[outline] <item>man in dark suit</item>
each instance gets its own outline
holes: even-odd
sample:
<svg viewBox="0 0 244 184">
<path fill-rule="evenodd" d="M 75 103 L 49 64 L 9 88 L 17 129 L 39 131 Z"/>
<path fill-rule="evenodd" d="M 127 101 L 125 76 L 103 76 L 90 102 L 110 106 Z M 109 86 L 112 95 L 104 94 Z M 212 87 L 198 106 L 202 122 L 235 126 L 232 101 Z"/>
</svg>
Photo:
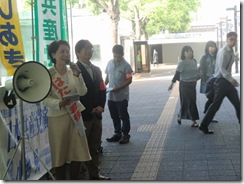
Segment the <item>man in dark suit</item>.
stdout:
<svg viewBox="0 0 244 184">
<path fill-rule="evenodd" d="M 103 80 L 102 75 L 100 68 L 94 65 L 89 61 L 92 56 L 93 52 L 93 45 L 87 40 L 81 40 L 76 43 L 75 50 L 77 58 L 78 59 L 77 64 L 80 70 L 88 90 L 86 95 L 79 98 L 81 102 L 86 108 L 82 113 L 83 120 L 86 128 L 86 132 L 89 149 L 92 159 L 91 161 L 86 162 L 87 167 L 89 174 L 89 180 L 110 180 L 111 178 L 100 175 L 99 160 L 99 154 L 98 149 L 101 143 L 102 129 L 102 113 L 104 112 L 104 108 L 106 101 L 106 88 Z"/>
</svg>

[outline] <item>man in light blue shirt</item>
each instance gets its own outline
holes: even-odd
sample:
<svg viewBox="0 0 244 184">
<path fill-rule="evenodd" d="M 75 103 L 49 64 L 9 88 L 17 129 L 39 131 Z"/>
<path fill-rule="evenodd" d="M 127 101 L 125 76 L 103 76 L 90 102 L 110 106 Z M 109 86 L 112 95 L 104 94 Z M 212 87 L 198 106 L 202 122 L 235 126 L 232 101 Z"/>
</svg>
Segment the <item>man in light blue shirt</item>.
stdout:
<svg viewBox="0 0 244 184">
<path fill-rule="evenodd" d="M 118 142 L 121 144 L 125 144 L 129 142 L 130 136 L 129 134 L 130 130 L 130 119 L 128 111 L 129 91 L 129 86 L 132 82 L 132 76 L 133 72 L 131 67 L 129 63 L 124 59 L 124 53 L 122 45 L 115 45 L 112 50 L 113 52 L 113 59 L 108 62 L 105 72 L 107 75 L 105 81 L 105 85 L 109 84 L 109 88 L 107 90 L 108 107 L 110 112 L 111 117 L 113 121 L 114 129 L 114 135 L 110 138 L 105 139 L 109 142 Z M 122 126 L 120 125 L 122 120 Z"/>
<path fill-rule="evenodd" d="M 227 35 L 227 43 L 224 47 L 219 50 L 217 55 L 216 62 L 214 77 L 216 77 L 216 79 L 214 83 L 214 99 L 208 110 L 205 115 L 199 128 L 202 131 L 206 134 L 213 134 L 214 132 L 213 130 L 209 130 L 208 127 L 212 119 L 220 107 L 224 98 L 227 97 L 230 101 L 234 107 L 236 111 L 236 115 L 240 124 L 240 100 L 238 94 L 238 93 L 235 87 L 239 86 L 238 82 L 232 77 L 232 65 L 234 61 L 234 55 L 233 48 L 236 44 L 237 40 L 237 33 L 235 32 L 229 32 Z"/>
</svg>

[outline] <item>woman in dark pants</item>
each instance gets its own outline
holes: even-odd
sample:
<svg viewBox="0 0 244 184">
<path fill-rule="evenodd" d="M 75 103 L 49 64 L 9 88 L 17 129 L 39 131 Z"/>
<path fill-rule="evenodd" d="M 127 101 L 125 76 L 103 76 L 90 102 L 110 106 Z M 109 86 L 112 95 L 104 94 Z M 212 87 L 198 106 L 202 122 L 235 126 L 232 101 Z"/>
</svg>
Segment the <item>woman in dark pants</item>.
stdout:
<svg viewBox="0 0 244 184">
<path fill-rule="evenodd" d="M 213 41 L 209 41 L 206 43 L 205 50 L 205 54 L 201 57 L 200 62 L 200 74 L 201 78 L 200 89 L 200 93 L 205 94 L 206 94 L 207 100 L 204 107 L 204 113 L 206 113 L 208 108 L 211 104 L 213 101 L 213 95 L 209 95 L 205 93 L 207 92 L 206 89 L 207 82 L 213 75 L 215 70 L 216 58 L 216 57 L 218 50 L 216 43 Z M 212 120 L 212 122 L 219 122 L 216 120 Z"/>
<path fill-rule="evenodd" d="M 199 126 L 197 122 L 195 121 L 199 119 L 198 108 L 197 110 L 196 99 L 196 88 L 197 80 L 199 80 L 199 71 L 198 69 L 196 60 L 194 58 L 193 49 L 189 46 L 185 46 L 182 48 L 181 55 L 181 60 L 178 65 L 176 71 L 174 78 L 173 77 L 172 82 L 167 90 L 171 90 L 173 88 L 173 84 L 178 80 L 179 80 L 180 101 L 181 107 L 178 115 L 178 119 L 177 120 L 178 124 L 181 124 L 181 119 L 188 119 L 192 121 L 192 127 L 197 127 Z"/>
</svg>

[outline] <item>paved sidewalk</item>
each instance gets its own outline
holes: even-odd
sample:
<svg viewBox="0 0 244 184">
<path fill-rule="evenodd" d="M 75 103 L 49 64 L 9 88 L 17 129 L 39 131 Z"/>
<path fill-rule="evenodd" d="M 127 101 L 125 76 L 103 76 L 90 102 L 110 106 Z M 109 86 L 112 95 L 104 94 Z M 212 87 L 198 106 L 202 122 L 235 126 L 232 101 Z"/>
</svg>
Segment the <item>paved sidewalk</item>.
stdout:
<svg viewBox="0 0 244 184">
<path fill-rule="evenodd" d="M 102 140 L 103 152 L 101 155 L 101 174 L 112 177 L 111 182 L 116 181 L 241 181 L 241 143 L 240 126 L 236 117 L 234 108 L 226 98 L 215 117 L 220 123 L 212 123 L 209 127 L 216 132 L 212 135 L 205 135 L 197 128 L 190 127 L 192 121 L 183 120 L 181 125 L 177 125 L 177 114 L 179 109 L 178 86 L 178 82 L 174 87 L 172 91 L 168 92 L 168 87 L 175 71 L 175 65 L 161 65 L 157 68 L 152 68 L 151 73 L 135 74 L 130 89 L 129 111 L 131 120 L 131 139 L 129 143 L 124 145 L 117 143 L 108 143 L 105 139 L 113 134 L 113 125 L 106 105 L 103 122 L 103 135 Z M 204 95 L 199 93 L 199 81 L 197 87 L 197 102 L 200 119 L 198 122 L 203 118 L 203 110 L 206 99 Z M 240 81 L 240 74 L 233 74 L 238 81 Z"/>
</svg>

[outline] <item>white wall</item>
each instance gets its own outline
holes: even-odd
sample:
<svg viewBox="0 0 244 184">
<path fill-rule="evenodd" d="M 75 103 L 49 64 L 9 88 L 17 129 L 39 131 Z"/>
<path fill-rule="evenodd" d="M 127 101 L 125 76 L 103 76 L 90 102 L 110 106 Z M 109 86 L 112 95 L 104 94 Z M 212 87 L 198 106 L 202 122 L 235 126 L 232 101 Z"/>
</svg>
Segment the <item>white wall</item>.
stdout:
<svg viewBox="0 0 244 184">
<path fill-rule="evenodd" d="M 84 10 L 80 9 L 72 9 L 72 20 L 69 16 L 68 21 L 69 29 L 69 39 L 70 44 L 73 49 L 73 60 L 77 60 L 74 52 L 75 44 L 81 39 L 87 39 L 94 45 L 100 45 L 100 51 L 101 57 L 97 59 L 92 58 L 94 63 L 95 64 L 101 67 L 102 70 L 104 70 L 105 66 L 110 59 L 112 59 L 112 52 L 113 42 L 111 21 L 109 17 L 106 13 L 96 16 L 94 16 L 88 12 Z M 131 21 L 121 18 L 118 27 L 118 36 L 127 36 L 132 33 L 132 25 Z M 96 49 L 94 53 L 96 55 Z M 69 9 L 68 11 L 70 16 Z"/>
</svg>

